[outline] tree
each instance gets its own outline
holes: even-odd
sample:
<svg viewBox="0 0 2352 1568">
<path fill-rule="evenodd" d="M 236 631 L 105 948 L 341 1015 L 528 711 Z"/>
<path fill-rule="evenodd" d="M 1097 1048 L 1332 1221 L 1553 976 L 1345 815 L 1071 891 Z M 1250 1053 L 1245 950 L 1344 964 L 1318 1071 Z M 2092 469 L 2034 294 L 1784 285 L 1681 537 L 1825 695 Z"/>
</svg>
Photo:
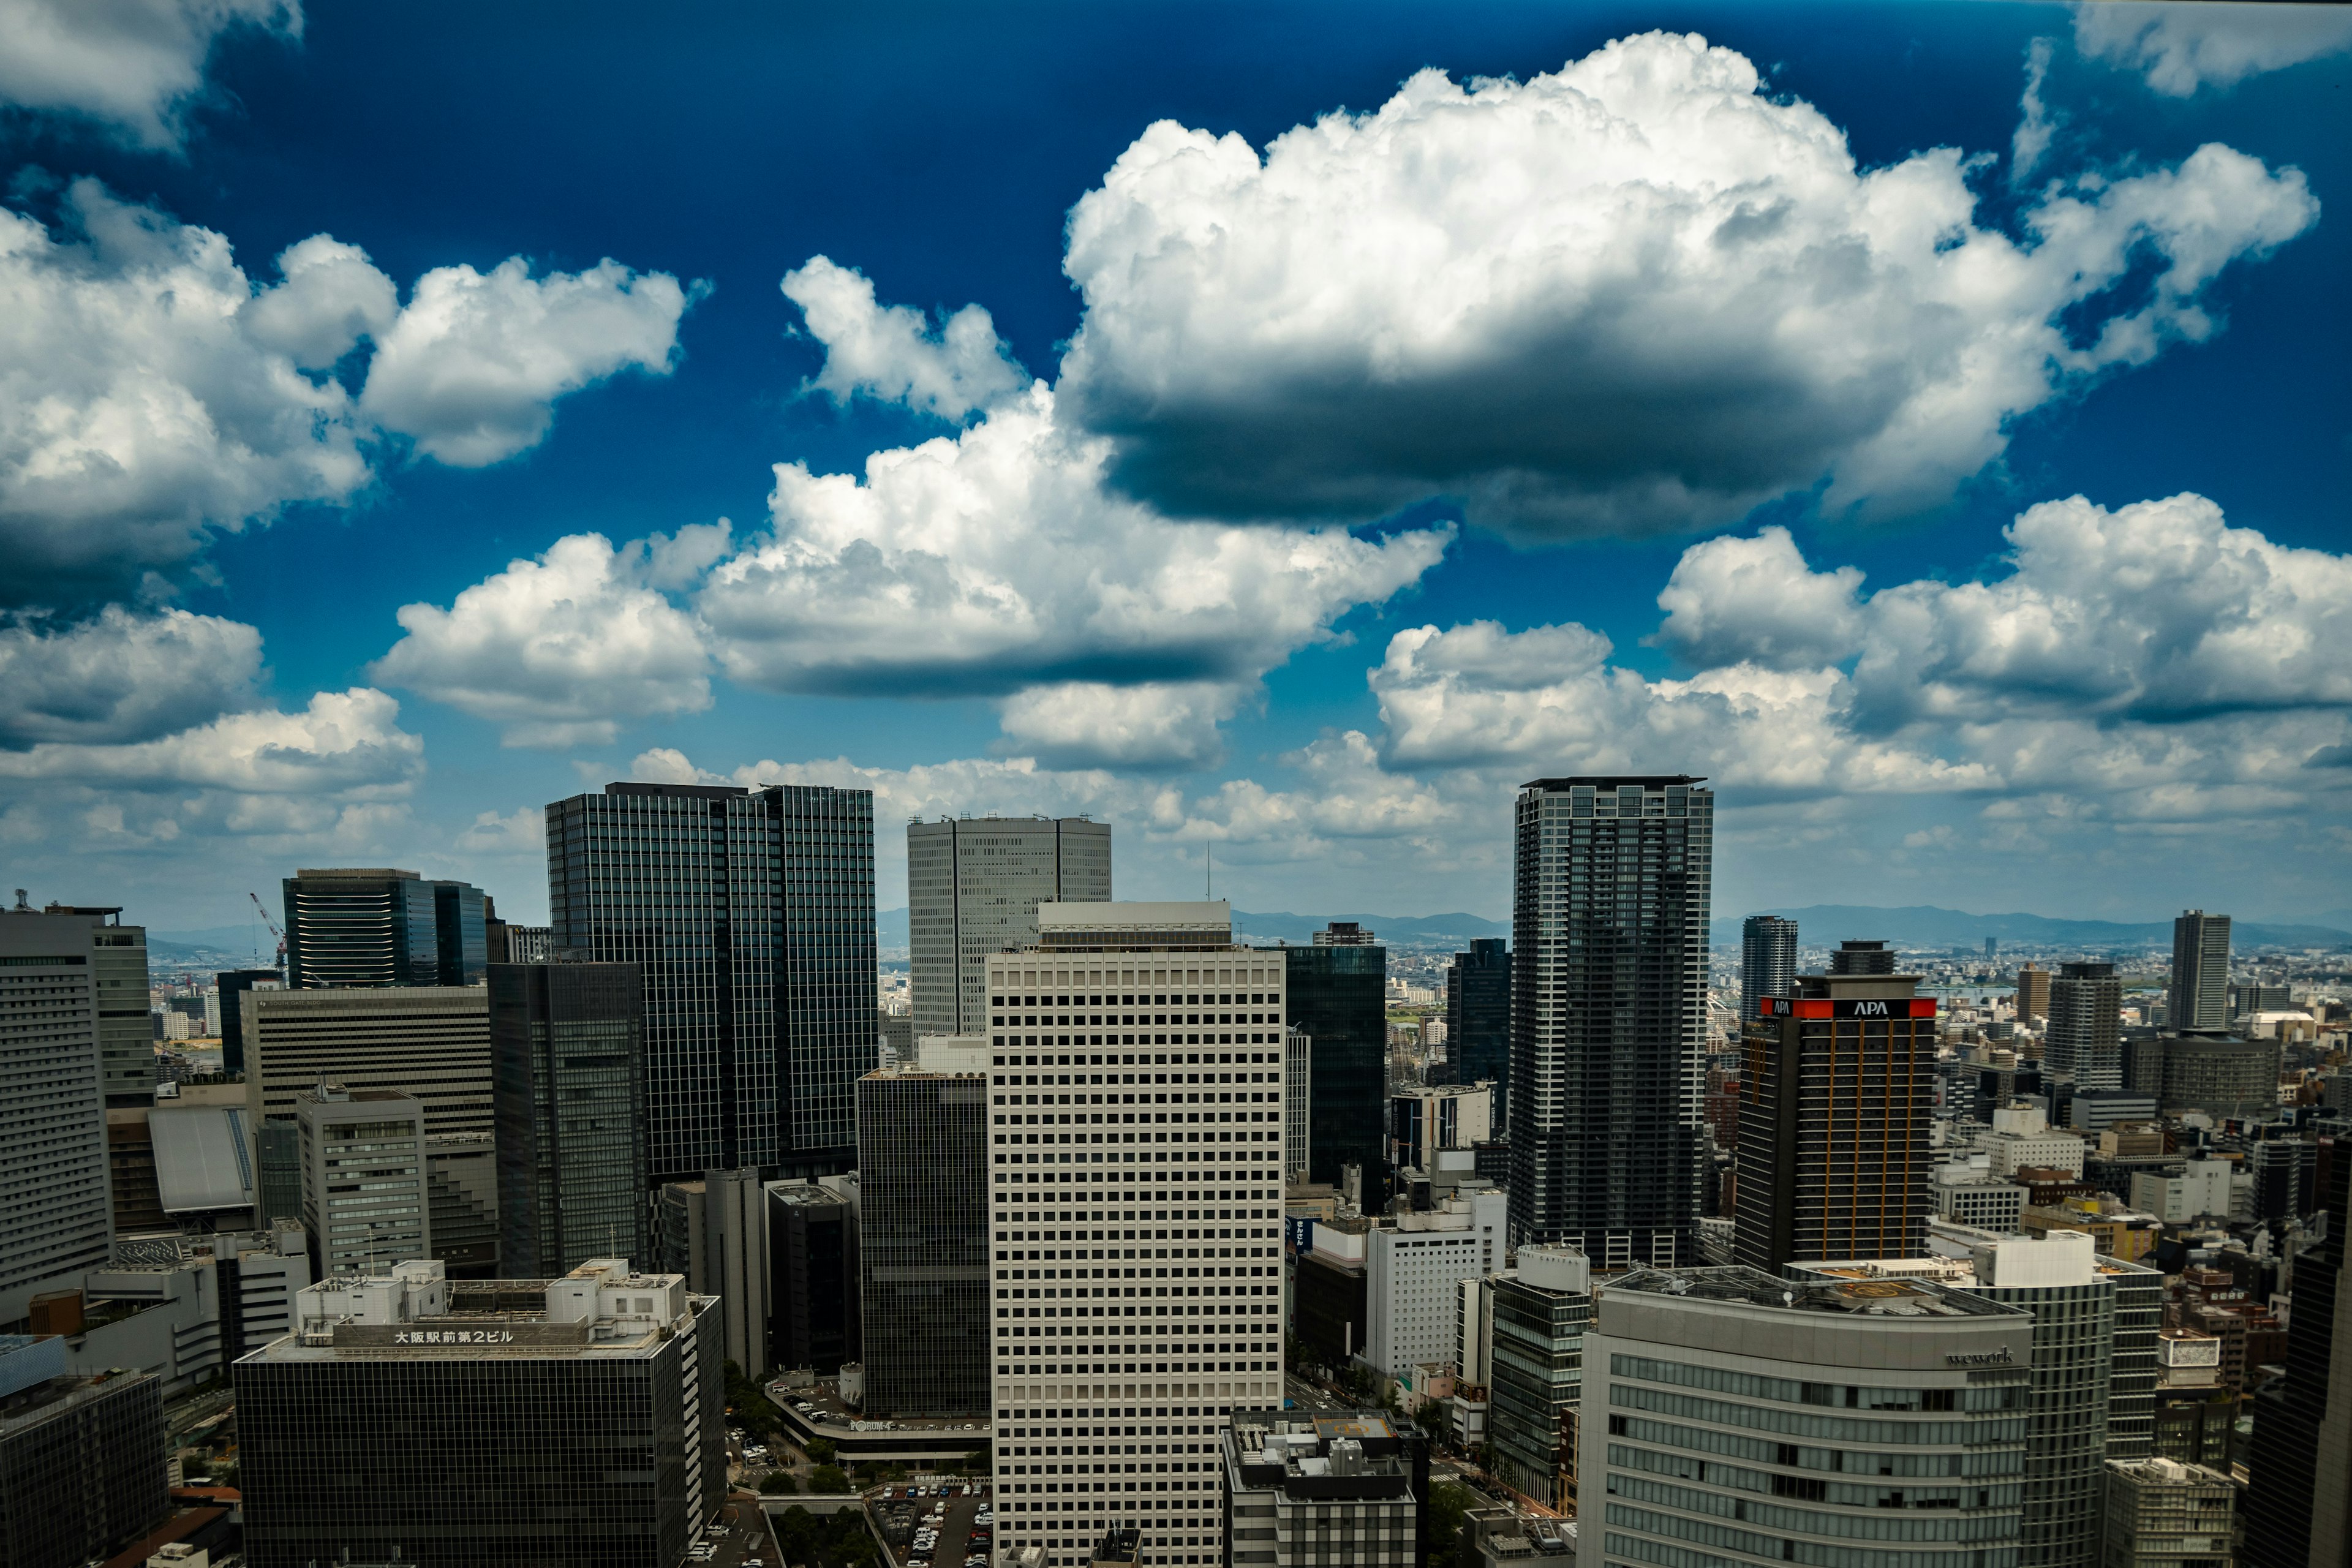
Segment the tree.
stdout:
<svg viewBox="0 0 2352 1568">
<path fill-rule="evenodd" d="M 804 1446 L 805 1451 L 813 1464 L 823 1465 L 830 1464 L 836 1456 L 836 1446 L 829 1439 L 819 1437 L 811 1440 Z"/>
<path fill-rule="evenodd" d="M 848 1477 L 839 1467 L 830 1464 L 820 1464 L 814 1468 L 811 1482 L 812 1493 L 822 1495 L 840 1495 L 847 1493 L 851 1489 Z"/>
<path fill-rule="evenodd" d="M 961 1467 L 965 1472 L 976 1474 L 990 1469 L 992 1463 L 992 1456 L 990 1448 L 983 1447 L 971 1451 L 964 1458 Z"/>
<path fill-rule="evenodd" d="M 1446 1405 L 1440 1401 L 1430 1399 L 1423 1402 L 1414 1413 L 1413 1419 L 1424 1431 L 1434 1444 L 1442 1444 L 1447 1435 Z"/>
<path fill-rule="evenodd" d="M 1428 1568 L 1446 1568 L 1456 1560 L 1458 1536 L 1474 1500 L 1468 1489 L 1452 1481 L 1440 1481 L 1431 1489 L 1427 1529 L 1429 1546 Z"/>
<path fill-rule="evenodd" d="M 760 1483 L 759 1490 L 765 1495 L 793 1495 L 798 1493 L 798 1485 L 793 1475 L 788 1471 L 779 1469 L 769 1472 Z"/>
</svg>

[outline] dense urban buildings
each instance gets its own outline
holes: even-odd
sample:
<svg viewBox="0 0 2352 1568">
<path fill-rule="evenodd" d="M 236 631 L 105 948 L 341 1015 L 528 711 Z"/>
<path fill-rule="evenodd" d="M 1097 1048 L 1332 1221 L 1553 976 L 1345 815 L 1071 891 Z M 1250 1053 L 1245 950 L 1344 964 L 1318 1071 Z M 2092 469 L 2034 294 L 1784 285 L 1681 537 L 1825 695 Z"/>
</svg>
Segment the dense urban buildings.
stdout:
<svg viewBox="0 0 2352 1568">
<path fill-rule="evenodd" d="M 1431 1209 L 1403 1212 L 1376 1226 L 1365 1235 L 1368 1324 L 1357 1353 L 1372 1371 L 1391 1377 L 1408 1377 L 1417 1365 L 1448 1363 L 1457 1342 L 1457 1298 L 1460 1280 L 1487 1276 L 1504 1265 L 1509 1209 L 1506 1194 L 1482 1184 L 1466 1184 Z"/>
<path fill-rule="evenodd" d="M 94 939 L 104 931 L 86 917 L 0 911 L 0 1134 L 12 1156 L 0 1163 L 0 1322 L 17 1320 L 44 1280 L 108 1262 L 113 1241 Z"/>
<path fill-rule="evenodd" d="M 1504 938 L 1474 938 L 1467 952 L 1457 952 L 1446 973 L 1445 1003 L 1446 1050 L 1453 1080 L 1461 1083 L 1492 1082 L 1497 1089 L 1497 1119 L 1507 1114 L 1507 1089 L 1510 1066 L 1511 962 Z"/>
<path fill-rule="evenodd" d="M 162 1381 L 138 1370 L 69 1373 L 66 1340 L 53 1335 L 0 1334 L 0 1562 L 16 1568 L 70 1568 L 108 1559 L 161 1521 L 168 1510 Z"/>
<path fill-rule="evenodd" d="M 350 1090 L 340 1085 L 323 1083 L 294 1098 L 304 1175 L 302 1220 L 319 1277 L 381 1272 L 394 1265 L 431 1257 L 430 1218 L 426 1201 L 425 1122 L 423 1106 L 412 1096 L 383 1089 Z"/>
<path fill-rule="evenodd" d="M 1598 1300 L 1593 1330 L 1585 1336 L 1580 1472 L 1580 1549 L 1607 1562 L 1673 1563 L 1790 1557 L 1798 1548 L 1822 1563 L 1860 1560 L 1835 1554 L 1863 1549 L 1874 1568 L 1930 1568 L 1956 1562 L 2043 1563 L 2020 1554 L 2032 1320 L 2022 1310 L 1912 1280 L 1794 1281 L 1739 1267 L 1639 1271 L 1614 1279 Z"/>
<path fill-rule="evenodd" d="M 1918 975 L 1888 973 L 1893 955 L 1878 942 L 1848 942 L 1832 956 L 1829 974 L 1796 976 L 1789 994 L 1758 998 L 1759 1016 L 1748 1023 L 1740 1077 L 1735 1261 L 1775 1274 L 1790 1263 L 1836 1257 L 1910 1257 L 1923 1250 L 1929 1201 L 1930 1134 L 1937 1058 L 1936 1000 L 1916 996 Z"/>
<path fill-rule="evenodd" d="M 296 989 L 478 984 L 488 958 L 483 892 L 467 883 L 422 879 L 416 872 L 386 868 L 302 869 L 282 881 L 288 983 Z"/>
<path fill-rule="evenodd" d="M 1114 1523 L 1139 1528 L 1151 1562 L 1216 1557 L 1224 1539 L 1219 1434 L 1228 1414 L 1279 1400 L 1281 1379 L 1282 1055 L 1286 954 L 1234 946 L 1225 903 L 1129 903 L 1047 906 L 1034 950 L 989 959 L 991 1106 L 992 1240 L 998 1297 L 993 1365 L 998 1550 L 1037 1548 L 1047 1565 L 1077 1563 Z M 1115 1447 L 1123 1470 L 1115 1483 L 1093 1471 Z"/>
<path fill-rule="evenodd" d="M 662 1181 L 753 1164 L 782 1177 L 845 1171 L 854 1162 L 854 1081 L 877 1064 L 872 792 L 809 785 L 736 787 L 618 783 L 547 806 L 551 943 L 592 961 L 637 963 L 644 976 L 646 1048 L 645 1132 L 649 1179 Z"/>
<path fill-rule="evenodd" d="M 488 1005 L 502 1262 L 509 1278 L 550 1278 L 567 1273 L 595 1257 L 643 1256 L 647 1170 L 639 1129 L 643 1106 L 645 1035 L 642 972 L 634 963 L 495 963 L 488 968 Z"/>
<path fill-rule="evenodd" d="M 870 1417 L 988 1415 L 994 1322 L 990 1272 L 990 1047 L 986 1036 L 923 1037 L 917 1060 L 868 1075 L 858 1083 L 859 1251 L 862 1352 L 866 1373 L 864 1412 Z"/>
<path fill-rule="evenodd" d="M 1490 1332 L 1483 1338 L 1487 1359 L 1479 1380 L 1489 1387 L 1488 1430 L 1496 1474 L 1510 1487 L 1544 1506 L 1573 1512 L 1578 1500 L 1567 1488 L 1576 1472 L 1576 1423 L 1581 1392 L 1584 1337 L 1591 1323 L 1592 1289 L 1589 1261 L 1573 1247 L 1528 1245 L 1517 1249 L 1516 1269 L 1489 1279 L 1478 1306 L 1492 1316 Z"/>
<path fill-rule="evenodd" d="M 2119 1089 L 2124 1087 L 2121 1034 L 2122 988 L 2111 962 L 2068 962 L 2049 984 L 2043 1058 L 2046 1070 L 2083 1090 Z"/>
<path fill-rule="evenodd" d="M 2211 916 L 2200 910 L 2185 910 L 2174 922 L 2173 955 L 2166 1019 L 2170 1029 L 2180 1034 L 2219 1033 L 2229 1026 L 2228 990 L 2232 923 L 2229 916 Z"/>
<path fill-rule="evenodd" d="M 433 1262 L 408 1263 L 372 1277 L 322 1282 L 299 1293 L 298 1331 L 235 1364 L 246 1554 L 253 1568 L 293 1568 L 347 1561 L 430 1568 L 537 1568 L 558 1541 L 565 1562 L 594 1568 L 675 1568 L 725 1500 L 722 1357 L 708 1325 L 715 1302 L 691 1294 L 677 1275 L 635 1273 L 624 1259 L 600 1259 L 552 1280 L 453 1281 Z"/>
<path fill-rule="evenodd" d="M 1791 995 L 1797 972 L 1798 921 L 1772 915 L 1750 915 L 1742 921 L 1741 1019 L 1743 1023 L 1761 1016 L 1759 1005 L 1762 997 Z"/>
<path fill-rule="evenodd" d="M 1221 1554 L 1199 1553 L 1202 1561 L 1290 1568 L 1346 1564 L 1365 1568 L 1424 1568 L 1428 1549 L 1429 1462 L 1425 1441 L 1416 1433 L 1400 1432 L 1385 1413 L 1372 1410 L 1334 1410 L 1309 1414 L 1264 1408 L 1235 1411 L 1217 1447 L 1226 1498 Z"/>
<path fill-rule="evenodd" d="M 1713 795 L 1693 777 L 1677 776 L 1545 778 L 1525 785 L 1517 800 L 1514 893 L 1513 1074 L 1509 1096 L 1513 1229 L 1517 1241 L 1568 1241 L 1604 1270 L 1695 1260 L 1700 1132 L 1700 1048 L 1705 1039 Z"/>
<path fill-rule="evenodd" d="M 2242 1508 L 2245 1568 L 2334 1568 L 2352 1547 L 2352 1281 L 2346 1279 L 2352 1203 L 2352 1156 L 2339 1141 L 2331 1165 L 2325 1237 L 2295 1261 L 2284 1377 L 2254 1396 L 2250 1485 Z"/>
<path fill-rule="evenodd" d="M 1308 1037 L 1314 1104 L 1307 1173 L 1309 1180 L 1339 1186 L 1345 1165 L 1360 1167 L 1367 1205 L 1377 1207 L 1385 1193 L 1386 1006 L 1387 952 L 1366 932 L 1335 924 L 1317 933 L 1313 946 L 1284 948 L 1287 1026 Z"/>
<path fill-rule="evenodd" d="M 1111 825 L 1081 818 L 988 817 L 909 822 L 907 831 L 910 983 L 914 1034 L 952 1036 L 979 1035 L 986 1030 L 985 960 L 989 954 L 1029 948 L 1037 941 L 1036 906 L 1048 901 L 1104 902 L 1112 899 Z"/>
</svg>

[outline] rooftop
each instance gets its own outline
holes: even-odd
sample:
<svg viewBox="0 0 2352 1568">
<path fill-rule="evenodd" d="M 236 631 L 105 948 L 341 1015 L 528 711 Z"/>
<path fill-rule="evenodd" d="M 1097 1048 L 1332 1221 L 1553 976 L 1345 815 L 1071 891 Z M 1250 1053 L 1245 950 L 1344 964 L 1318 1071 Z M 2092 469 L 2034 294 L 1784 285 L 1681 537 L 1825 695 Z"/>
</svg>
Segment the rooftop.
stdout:
<svg viewBox="0 0 2352 1568">
<path fill-rule="evenodd" d="M 1575 787 L 1588 787 L 1612 790 L 1624 787 L 1654 788 L 1692 785 L 1705 782 L 1704 776 L 1687 775 L 1572 775 L 1532 780 L 1521 786 L 1526 789 L 1556 790 Z"/>
<path fill-rule="evenodd" d="M 1793 1312 L 1889 1316 L 1996 1317 L 2011 1315 L 2015 1310 L 1955 1292 L 1927 1279 L 1864 1276 L 1811 1283 L 1780 1279 L 1748 1266 L 1641 1270 L 1611 1280 L 1605 1288 L 1612 1293 L 1626 1291 L 1748 1305 Z"/>
<path fill-rule="evenodd" d="M 1299 1500 L 1410 1498 L 1414 1458 L 1384 1413 L 1369 1409 L 1310 1415 L 1262 1409 L 1235 1411 L 1226 1433 L 1225 1449 L 1230 1487 L 1234 1489 L 1278 1489 Z"/>
</svg>

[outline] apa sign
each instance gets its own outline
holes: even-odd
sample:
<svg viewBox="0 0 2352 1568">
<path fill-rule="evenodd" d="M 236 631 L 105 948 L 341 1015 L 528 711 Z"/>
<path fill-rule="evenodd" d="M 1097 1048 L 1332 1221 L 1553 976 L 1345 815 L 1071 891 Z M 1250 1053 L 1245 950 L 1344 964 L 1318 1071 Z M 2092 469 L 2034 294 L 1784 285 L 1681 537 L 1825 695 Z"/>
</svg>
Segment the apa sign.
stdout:
<svg viewBox="0 0 2352 1568">
<path fill-rule="evenodd" d="M 1937 1001 L 1931 997 L 1877 999 L 1825 999 L 1764 996 L 1758 1001 L 1761 1015 L 1768 1017 L 1793 1017 L 1802 1019 L 1834 1018 L 1853 1019 L 1930 1018 L 1937 1016 Z"/>
</svg>

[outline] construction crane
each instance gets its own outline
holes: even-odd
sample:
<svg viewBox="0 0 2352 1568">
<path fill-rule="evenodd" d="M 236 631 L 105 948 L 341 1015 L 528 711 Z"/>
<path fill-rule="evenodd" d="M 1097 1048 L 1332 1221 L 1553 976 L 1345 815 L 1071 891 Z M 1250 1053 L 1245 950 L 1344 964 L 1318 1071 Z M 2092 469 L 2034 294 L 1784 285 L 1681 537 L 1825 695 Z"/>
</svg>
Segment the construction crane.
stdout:
<svg viewBox="0 0 2352 1568">
<path fill-rule="evenodd" d="M 256 893 L 249 891 L 248 897 L 257 911 L 257 916 L 277 940 L 275 966 L 282 972 L 286 969 L 288 948 L 285 931 L 270 915 Z"/>
</svg>

